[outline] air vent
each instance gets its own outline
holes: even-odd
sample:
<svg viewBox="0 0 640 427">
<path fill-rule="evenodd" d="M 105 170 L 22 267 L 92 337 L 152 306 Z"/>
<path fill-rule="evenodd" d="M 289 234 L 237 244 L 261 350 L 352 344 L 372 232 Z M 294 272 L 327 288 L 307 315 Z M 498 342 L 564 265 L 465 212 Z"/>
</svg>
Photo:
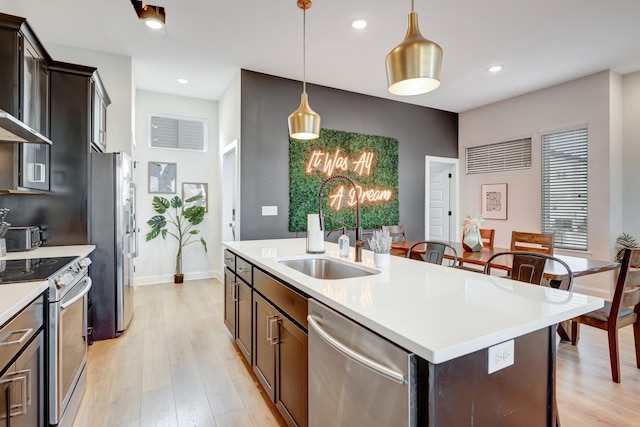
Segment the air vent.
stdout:
<svg viewBox="0 0 640 427">
<path fill-rule="evenodd" d="M 531 137 L 522 139 L 485 145 L 470 147 L 466 148 L 466 174 L 475 174 L 499 172 L 526 169 L 531 169 L 532 155 Z"/>
<path fill-rule="evenodd" d="M 206 126 L 206 119 L 155 114 L 150 114 L 149 119 L 149 124 L 150 146 L 156 148 L 174 149 L 196 151 L 207 151 L 206 140 L 207 129 Z"/>
</svg>

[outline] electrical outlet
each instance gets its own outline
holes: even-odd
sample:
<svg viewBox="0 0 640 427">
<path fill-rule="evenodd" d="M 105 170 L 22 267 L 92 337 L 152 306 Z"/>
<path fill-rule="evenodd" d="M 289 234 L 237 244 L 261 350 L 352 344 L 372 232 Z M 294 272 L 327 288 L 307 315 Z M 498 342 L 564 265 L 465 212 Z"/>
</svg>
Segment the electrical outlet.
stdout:
<svg viewBox="0 0 640 427">
<path fill-rule="evenodd" d="M 493 346 L 488 349 L 488 374 L 491 374 L 514 364 L 514 340 L 510 340 Z"/>
<path fill-rule="evenodd" d="M 276 216 L 278 215 L 278 211 L 277 206 L 262 206 L 262 216 Z"/>
</svg>

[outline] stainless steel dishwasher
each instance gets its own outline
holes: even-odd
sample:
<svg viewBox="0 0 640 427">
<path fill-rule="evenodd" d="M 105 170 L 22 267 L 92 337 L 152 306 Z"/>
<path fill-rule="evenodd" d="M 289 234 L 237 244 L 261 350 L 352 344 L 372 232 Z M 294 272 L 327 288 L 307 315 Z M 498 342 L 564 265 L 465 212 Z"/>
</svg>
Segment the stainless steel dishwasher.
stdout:
<svg viewBox="0 0 640 427">
<path fill-rule="evenodd" d="M 328 307 L 310 299 L 308 303 L 308 362 L 309 427 L 344 426 L 417 426 L 417 415 L 416 356 L 393 344 Z"/>
</svg>

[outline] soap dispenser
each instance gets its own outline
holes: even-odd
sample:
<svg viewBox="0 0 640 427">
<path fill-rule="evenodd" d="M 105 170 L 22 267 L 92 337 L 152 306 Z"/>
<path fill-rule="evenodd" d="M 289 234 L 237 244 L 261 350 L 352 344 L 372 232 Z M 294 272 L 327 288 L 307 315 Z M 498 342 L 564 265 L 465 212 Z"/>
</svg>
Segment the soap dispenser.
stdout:
<svg viewBox="0 0 640 427">
<path fill-rule="evenodd" d="M 346 230 L 343 226 L 342 230 L 342 234 L 339 238 L 338 240 L 339 252 L 339 256 L 342 257 L 348 257 L 349 255 L 349 244 L 350 246 L 348 234 L 347 236 L 346 231 Z"/>
</svg>

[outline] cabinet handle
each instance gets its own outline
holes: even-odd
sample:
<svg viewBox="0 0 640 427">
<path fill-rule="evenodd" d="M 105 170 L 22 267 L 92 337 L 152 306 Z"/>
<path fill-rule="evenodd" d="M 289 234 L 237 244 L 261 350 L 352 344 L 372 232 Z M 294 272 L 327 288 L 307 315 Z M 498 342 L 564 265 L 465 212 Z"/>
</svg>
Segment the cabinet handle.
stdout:
<svg viewBox="0 0 640 427">
<path fill-rule="evenodd" d="M 238 301 L 237 292 L 237 282 L 234 281 L 230 283 L 232 284 L 231 288 L 230 297 L 233 301 Z"/>
<path fill-rule="evenodd" d="M 238 267 L 238 271 L 242 273 L 245 273 L 250 271 L 250 269 L 245 267 Z"/>
<path fill-rule="evenodd" d="M 224 259 L 225 261 L 226 264 L 227 262 L 230 263 L 233 261 L 233 258 L 226 258 Z"/>
<path fill-rule="evenodd" d="M 274 335 L 274 325 L 278 325 L 279 319 L 278 315 L 273 315 L 271 316 L 267 316 L 267 340 L 271 345 L 275 345 L 279 343 L 279 333 L 278 336 Z"/>
<path fill-rule="evenodd" d="M 27 404 L 30 404 L 31 396 L 31 383 L 30 378 L 31 370 L 24 370 L 9 375 L 5 377 L 7 379 L 0 380 L 0 384 L 8 384 L 6 390 L 7 426 L 10 426 L 10 418 L 26 414 L 27 412 Z M 14 383 L 20 383 L 21 398 L 20 402 L 15 404 L 11 404 L 11 388 Z"/>
<path fill-rule="evenodd" d="M 31 336 L 33 332 L 33 328 L 29 328 L 27 329 L 22 329 L 10 332 L 4 337 L 2 342 L 0 342 L 0 347 L 6 347 L 14 345 L 21 345 Z M 6 340 L 11 336 L 15 334 L 23 334 L 18 340 L 8 341 Z"/>
</svg>

